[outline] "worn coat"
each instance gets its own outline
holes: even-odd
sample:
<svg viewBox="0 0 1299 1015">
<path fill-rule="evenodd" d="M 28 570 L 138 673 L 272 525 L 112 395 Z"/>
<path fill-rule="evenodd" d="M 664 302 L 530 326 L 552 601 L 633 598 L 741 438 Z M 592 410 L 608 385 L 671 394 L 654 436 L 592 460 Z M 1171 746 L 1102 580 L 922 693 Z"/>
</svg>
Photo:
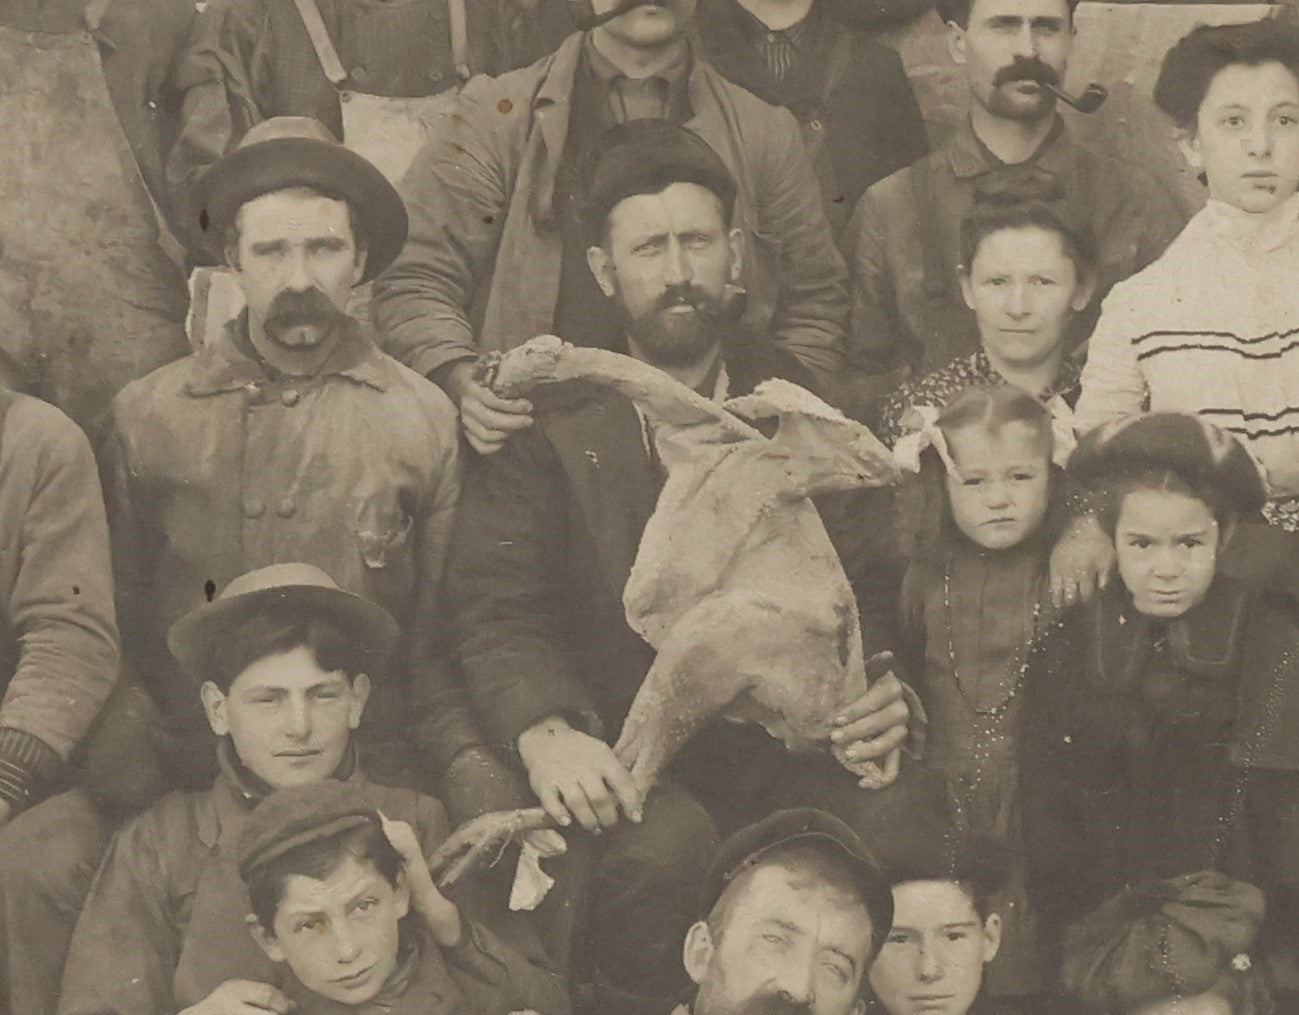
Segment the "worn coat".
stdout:
<svg viewBox="0 0 1299 1015">
<path fill-rule="evenodd" d="M 253 941 L 244 921 L 252 906 L 238 870 L 239 838 L 248 814 L 266 792 L 227 756 L 216 784 L 208 792 L 170 795 L 130 822 L 117 835 L 90 892 L 73 937 L 58 1007 L 59 1015 L 168 1015 L 199 1002 L 229 978 L 278 983 L 282 974 Z M 472 924 L 461 955 L 445 955 L 453 980 L 463 974 L 478 980 L 491 975 L 500 994 L 528 994 L 527 987 L 541 985 L 540 996 L 558 998 L 552 973 L 484 928 Z M 428 856 L 450 832 L 446 814 L 439 801 L 416 792 L 371 785 L 377 806 L 390 818 L 410 823 Z M 503 996 L 501 1015 L 510 1009 Z M 364 782 L 359 771 L 349 777 Z"/>
<path fill-rule="evenodd" d="M 173 725 L 203 734 L 195 681 L 181 672 L 164 645 L 169 625 L 244 572 L 273 563 L 303 561 L 319 565 L 343 588 L 364 595 L 390 610 L 405 634 L 390 672 L 378 681 L 367 719 L 373 726 L 413 730 L 434 777 L 460 748 L 479 741 L 473 724 L 449 676 L 437 665 L 441 612 L 439 585 L 459 489 L 457 421 L 443 392 L 377 350 L 366 327 L 352 322 L 320 372 L 310 379 L 274 378 L 246 352 L 241 322 L 233 322 L 216 343 L 125 388 L 113 403 L 111 432 L 102 456 L 122 623 L 128 633 L 128 675 L 146 684 Z M 417 719 L 406 710 L 406 691 L 420 702 Z"/>
<path fill-rule="evenodd" d="M 63 767 L 106 701 L 118 677 L 119 659 L 106 521 L 94 460 L 86 436 L 60 410 L 33 398 L 0 390 L 3 437 L 0 441 L 0 635 L 0 683 L 4 687 L 0 711 L 0 797 L 15 810 L 25 806 Z"/>
<path fill-rule="evenodd" d="M 422 374 L 477 356 L 480 350 L 504 350 L 553 329 L 564 244 L 554 203 L 557 172 L 568 133 L 570 98 L 584 37 L 574 34 L 548 59 L 495 79 L 477 78 L 466 84 L 455 108 L 409 170 L 401 188 L 411 215 L 410 235 L 403 253 L 375 284 L 374 314 L 389 352 Z M 763 103 L 696 58 L 688 81 L 692 116 L 686 123 L 714 148 L 739 181 L 735 223 L 744 232 L 746 253 L 740 282 L 748 291 L 746 323 L 759 333 L 770 333 L 816 375 L 828 376 L 838 368 L 847 310 L 846 273 L 820 205 L 818 188 L 793 116 Z"/>
</svg>

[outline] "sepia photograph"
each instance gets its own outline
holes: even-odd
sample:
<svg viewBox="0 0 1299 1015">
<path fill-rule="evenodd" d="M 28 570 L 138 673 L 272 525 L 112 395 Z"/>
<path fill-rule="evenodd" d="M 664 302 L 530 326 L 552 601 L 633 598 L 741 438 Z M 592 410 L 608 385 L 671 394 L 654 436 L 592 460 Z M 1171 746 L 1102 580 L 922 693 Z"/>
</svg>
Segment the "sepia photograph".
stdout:
<svg viewBox="0 0 1299 1015">
<path fill-rule="evenodd" d="M 0 1015 L 1299 1015 L 1299 5 L 1284 0 L 0 0 Z"/>
</svg>

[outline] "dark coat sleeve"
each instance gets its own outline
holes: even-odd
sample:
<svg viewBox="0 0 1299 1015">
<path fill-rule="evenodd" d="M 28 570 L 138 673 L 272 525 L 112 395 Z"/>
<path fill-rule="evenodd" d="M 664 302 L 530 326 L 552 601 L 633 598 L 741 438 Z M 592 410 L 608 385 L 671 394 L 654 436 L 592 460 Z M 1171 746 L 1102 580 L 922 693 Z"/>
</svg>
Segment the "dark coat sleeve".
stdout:
<svg viewBox="0 0 1299 1015">
<path fill-rule="evenodd" d="M 569 496 L 564 471 L 542 429 L 535 427 L 512 438 L 502 450 L 468 465 L 449 559 L 447 601 L 453 606 L 452 637 L 470 694 L 490 738 L 513 748 L 522 732 L 549 715 L 560 715 L 589 732 L 598 732 L 597 708 L 576 674 L 564 638 L 565 558 Z"/>
</svg>

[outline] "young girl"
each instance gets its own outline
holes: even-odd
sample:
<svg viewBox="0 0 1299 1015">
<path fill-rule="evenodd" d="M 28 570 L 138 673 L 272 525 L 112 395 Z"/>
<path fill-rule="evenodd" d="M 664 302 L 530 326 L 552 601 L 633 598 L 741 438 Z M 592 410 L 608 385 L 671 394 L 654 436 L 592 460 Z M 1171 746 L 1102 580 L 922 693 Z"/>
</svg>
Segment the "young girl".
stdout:
<svg viewBox="0 0 1299 1015">
<path fill-rule="evenodd" d="M 1299 103 L 1299 28 L 1274 20 L 1194 29 L 1167 53 L 1153 95 L 1175 124 L 1187 162 L 1207 185 L 1209 201 L 1156 263 L 1111 290 L 1091 339 L 1075 418 L 1080 432 L 1146 409 L 1199 414 L 1236 435 L 1264 468 L 1269 497 L 1265 512 L 1271 530 L 1259 523 L 1243 528 L 1228 565 L 1238 574 L 1264 572 L 1281 578 L 1293 592 L 1299 587 L 1299 420 L 1299 286 Z M 1088 592 L 1094 568 L 1108 564 L 1109 547 L 1098 552 L 1076 551 L 1060 564 L 1066 593 Z M 1082 535 L 1071 526 L 1071 541 L 1080 547 Z"/>
<path fill-rule="evenodd" d="M 1084 437 L 1068 463 L 1071 475 L 1089 490 L 1107 535 L 1115 541 L 1118 577 L 1090 603 L 1068 614 L 1029 661 L 1023 717 L 1022 782 L 1032 893 L 1038 908 L 1062 926 L 1133 881 L 1216 867 L 1251 881 L 1269 894 L 1269 939 L 1291 955 L 1299 937 L 1299 737 L 1299 608 L 1280 590 L 1260 590 L 1218 573 L 1218 561 L 1240 518 L 1255 517 L 1264 498 L 1263 482 L 1252 459 L 1235 439 L 1194 416 L 1160 413 L 1110 424 Z"/>
<path fill-rule="evenodd" d="M 943 410 L 930 437 L 945 466 L 946 509 L 936 534 L 917 552 L 903 582 L 903 618 L 909 635 L 904 660 L 929 717 L 924 763 L 942 771 L 957 830 L 1006 841 L 1016 853 L 1018 840 L 1016 732 L 1029 649 L 1049 620 L 1044 598 L 1047 559 L 1054 534 L 1051 473 L 1052 420 L 1044 405 L 1020 388 L 1006 385 L 968 388 Z M 1021 898 L 1007 908 L 1001 954 L 988 971 L 993 994 L 1020 994 L 1037 987 L 1029 930 Z"/>
<path fill-rule="evenodd" d="M 967 304 L 974 312 L 982 347 L 970 355 L 959 357 L 923 378 L 903 385 L 886 402 L 876 431 L 890 447 L 907 431 L 911 409 L 929 405 L 940 410 L 966 387 L 1012 383 L 1040 397 L 1059 416 L 1070 421 L 1079 389 L 1079 364 L 1065 349 L 1071 320 L 1089 304 L 1095 288 L 1095 244 L 1084 225 L 1069 222 L 1062 213 L 1063 191 L 1054 179 L 1030 166 L 1011 166 L 988 174 L 976 184 L 972 206 L 961 226 L 962 291 Z"/>
</svg>

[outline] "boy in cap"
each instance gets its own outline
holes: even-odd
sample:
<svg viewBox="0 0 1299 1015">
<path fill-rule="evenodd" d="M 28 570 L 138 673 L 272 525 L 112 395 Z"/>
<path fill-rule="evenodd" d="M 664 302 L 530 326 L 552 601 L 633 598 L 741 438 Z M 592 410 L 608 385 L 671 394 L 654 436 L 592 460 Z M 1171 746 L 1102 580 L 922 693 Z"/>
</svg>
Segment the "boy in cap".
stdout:
<svg viewBox="0 0 1299 1015">
<path fill-rule="evenodd" d="M 831 815 L 810 807 L 780 811 L 735 833 L 723 843 L 706 876 L 701 909 L 705 915 L 688 930 L 683 953 L 686 970 L 698 988 L 692 1005 L 677 1007 L 675 1015 L 738 1015 L 744 1013 L 831 1015 L 862 1015 L 867 970 L 880 948 L 892 920 L 893 905 L 887 879 L 851 828 Z"/>
<path fill-rule="evenodd" d="M 479 924 L 467 920 L 458 906 L 437 890 L 414 830 L 403 821 L 388 820 L 370 786 L 328 782 L 281 789 L 255 808 L 240 839 L 239 868 L 252 904 L 248 925 L 260 949 L 282 968 L 277 984 L 299 1013 L 376 1012 L 417 1015 L 490 1015 L 527 1008 L 546 1015 L 563 1015 L 570 1005 L 560 978 L 534 963 Z"/>
<path fill-rule="evenodd" d="M 277 789 L 323 782 L 364 783 L 353 743 L 373 682 L 397 639 L 397 626 L 385 609 L 340 588 L 322 570 L 306 564 L 280 564 L 242 575 L 217 596 L 172 626 L 168 643 L 179 662 L 199 681 L 206 720 L 219 739 L 219 774 L 209 791 L 171 794 L 127 824 L 117 835 L 93 885 L 73 936 L 58 1009 L 61 1015 L 87 1015 L 107 1011 L 146 1015 L 203 1015 L 250 1010 L 288 1011 L 289 1000 L 274 986 L 277 970 L 242 928 L 250 906 L 237 864 L 238 839 L 255 806 Z M 447 837 L 449 826 L 440 802 L 416 792 L 370 785 L 374 806 L 415 828 L 426 853 Z"/>
<path fill-rule="evenodd" d="M 884 869 L 892 886 L 894 922 L 868 975 L 873 998 L 871 1009 L 893 1015 L 989 1015 L 1002 1009 L 983 995 L 985 967 L 996 958 L 1002 939 L 1002 916 L 996 911 L 998 896 L 1010 880 L 1003 842 L 963 835 L 954 838 L 937 826 L 887 862 Z"/>
<path fill-rule="evenodd" d="M 1264 915 L 1265 900 L 1256 887 L 1210 870 L 1141 884 L 1111 899 L 1068 931 L 1062 977 L 1066 989 L 1091 1013 L 1110 1015 L 1269 1015 L 1275 1008 L 1258 965 L 1249 957 Z"/>
<path fill-rule="evenodd" d="M 1266 892 L 1272 904 L 1263 939 L 1270 959 L 1293 969 L 1299 933 L 1299 692 L 1299 608 L 1285 591 L 1228 577 L 1217 566 L 1239 520 L 1256 517 L 1265 493 L 1257 465 L 1236 438 L 1195 416 L 1157 412 L 1108 424 L 1083 437 L 1067 468 L 1092 499 L 1117 551 L 1118 578 L 1090 603 L 1067 614 L 1032 653 L 1023 686 L 1021 773 L 1031 888 L 1041 897 L 1040 913 L 1066 924 L 1133 882 L 1213 867 L 1246 878 Z"/>
</svg>

